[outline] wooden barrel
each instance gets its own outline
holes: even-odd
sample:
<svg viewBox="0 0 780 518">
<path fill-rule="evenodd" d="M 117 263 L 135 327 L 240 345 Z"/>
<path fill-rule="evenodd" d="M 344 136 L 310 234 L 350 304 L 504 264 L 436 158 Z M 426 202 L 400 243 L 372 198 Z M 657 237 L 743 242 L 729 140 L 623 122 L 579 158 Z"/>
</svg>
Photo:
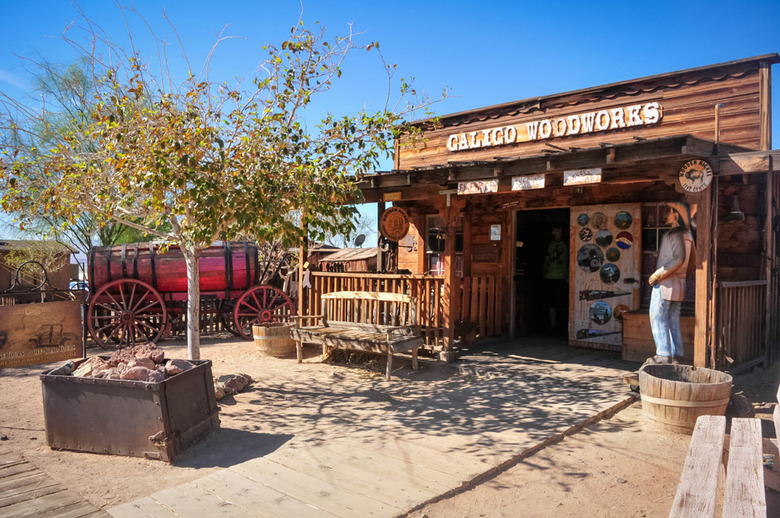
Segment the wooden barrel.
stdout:
<svg viewBox="0 0 780 518">
<path fill-rule="evenodd" d="M 644 365 L 639 372 L 639 380 L 643 412 L 647 421 L 657 427 L 681 433 L 691 434 L 699 415 L 724 415 L 730 396 L 732 384 L 732 377 L 725 373 L 715 370 L 684 365 L 673 365 Z"/>
<path fill-rule="evenodd" d="M 276 357 L 282 357 L 291 355 L 295 353 L 296 346 L 295 342 L 291 337 L 291 333 L 292 325 L 283 323 L 270 323 L 262 325 L 252 325 L 254 341 L 261 355 L 266 355 Z"/>
<path fill-rule="evenodd" d="M 150 285 L 160 293 L 177 293 L 186 294 L 188 284 L 185 258 L 179 246 L 171 246 L 165 253 L 161 253 L 159 245 L 151 243 L 131 243 L 102 247 L 92 247 L 88 256 L 88 265 L 90 293 L 95 293 L 104 285 L 119 279 L 137 279 Z M 259 283 L 259 278 L 262 274 L 258 261 L 258 250 L 256 244 L 249 242 L 224 242 L 202 250 L 199 261 L 199 285 L 202 292 L 223 292 L 227 289 L 234 290 L 245 290 Z"/>
</svg>

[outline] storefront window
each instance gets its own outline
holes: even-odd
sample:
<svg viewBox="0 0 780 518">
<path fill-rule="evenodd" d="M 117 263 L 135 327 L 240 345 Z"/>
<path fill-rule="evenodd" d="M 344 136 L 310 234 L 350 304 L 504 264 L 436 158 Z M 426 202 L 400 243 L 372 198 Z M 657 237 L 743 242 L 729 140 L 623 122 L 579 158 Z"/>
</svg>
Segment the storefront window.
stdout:
<svg viewBox="0 0 780 518">
<path fill-rule="evenodd" d="M 429 273 L 435 275 L 444 275 L 444 263 L 446 235 L 446 229 L 444 219 L 437 215 L 428 215 L 426 218 L 426 237 L 425 241 L 426 263 L 426 268 Z M 463 217 L 461 216 L 456 220 L 455 237 L 455 252 L 454 263 L 455 275 L 459 277 L 463 277 L 464 264 L 463 253 Z"/>
</svg>

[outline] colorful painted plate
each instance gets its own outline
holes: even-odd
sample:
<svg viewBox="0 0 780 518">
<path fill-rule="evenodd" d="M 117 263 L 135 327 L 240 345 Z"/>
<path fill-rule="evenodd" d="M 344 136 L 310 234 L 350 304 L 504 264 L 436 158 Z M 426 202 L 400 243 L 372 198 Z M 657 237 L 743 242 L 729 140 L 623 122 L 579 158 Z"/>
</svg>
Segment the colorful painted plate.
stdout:
<svg viewBox="0 0 780 518">
<path fill-rule="evenodd" d="M 625 250 L 629 249 L 633 244 L 634 238 L 630 232 L 623 231 L 623 232 L 618 233 L 615 240 L 616 244 L 620 249 Z"/>
<path fill-rule="evenodd" d="M 601 325 L 608 323 L 612 317 L 612 309 L 605 301 L 596 301 L 590 306 L 589 313 L 590 319 L 595 323 Z"/>
<path fill-rule="evenodd" d="M 602 247 L 607 247 L 612 243 L 613 237 L 612 233 L 609 230 L 603 229 L 596 232 L 595 243 Z"/>
<path fill-rule="evenodd" d="M 602 266 L 599 274 L 602 281 L 606 284 L 613 284 L 620 279 L 620 271 L 617 265 L 613 263 L 607 263 Z"/>
<path fill-rule="evenodd" d="M 586 272 L 594 272 L 598 271 L 603 263 L 603 253 L 600 248 L 593 244 L 587 244 L 580 248 L 577 253 L 577 262 L 581 269 Z"/>
<path fill-rule="evenodd" d="M 615 217 L 614 221 L 617 228 L 621 230 L 625 230 L 630 228 L 632 224 L 633 218 L 631 214 L 625 211 L 620 211 Z"/>
</svg>

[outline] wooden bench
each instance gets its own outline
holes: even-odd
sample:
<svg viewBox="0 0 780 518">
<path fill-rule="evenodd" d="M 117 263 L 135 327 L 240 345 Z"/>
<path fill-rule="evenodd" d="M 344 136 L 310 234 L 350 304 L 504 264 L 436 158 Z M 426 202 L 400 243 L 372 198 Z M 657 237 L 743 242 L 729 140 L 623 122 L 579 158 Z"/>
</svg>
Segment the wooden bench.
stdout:
<svg viewBox="0 0 780 518">
<path fill-rule="evenodd" d="M 397 353 L 411 351 L 413 369 L 418 369 L 417 352 L 423 342 L 416 314 L 416 300 L 405 294 L 378 292 L 342 291 L 322 295 L 322 315 L 297 317 L 296 327 L 292 331 L 292 337 L 296 342 L 298 363 L 302 361 L 302 343 L 313 343 L 322 345 L 323 356 L 331 348 L 358 350 L 367 352 L 387 354 L 386 380 L 391 378 L 393 356 Z M 307 319 L 313 322 L 320 322 L 316 325 L 302 326 L 301 322 Z"/>
<path fill-rule="evenodd" d="M 697 419 L 674 502 L 669 516 L 674 518 L 685 517 L 714 517 L 717 503 L 717 492 L 724 448 L 726 421 L 724 416 L 704 415 Z M 732 422 L 722 517 L 766 517 L 767 508 L 765 495 L 761 424 L 759 419 L 749 418 L 734 418 Z"/>
</svg>

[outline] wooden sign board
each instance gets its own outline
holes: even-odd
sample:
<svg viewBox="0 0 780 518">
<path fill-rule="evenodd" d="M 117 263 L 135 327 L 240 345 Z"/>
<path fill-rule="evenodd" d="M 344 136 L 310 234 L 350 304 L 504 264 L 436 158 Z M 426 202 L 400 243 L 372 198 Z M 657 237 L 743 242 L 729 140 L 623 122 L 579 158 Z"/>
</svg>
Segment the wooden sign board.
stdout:
<svg viewBox="0 0 780 518">
<path fill-rule="evenodd" d="M 478 180 L 474 181 L 459 182 L 458 187 L 458 195 L 471 194 L 475 194 L 494 193 L 498 192 L 498 180 Z"/>
<path fill-rule="evenodd" d="M 474 245 L 472 253 L 472 258 L 473 262 L 482 263 L 497 263 L 501 262 L 501 247 L 492 245 Z"/>
<path fill-rule="evenodd" d="M 81 303 L 76 301 L 54 302 L 0 306 L 0 368 L 25 366 L 83 357 L 84 350 Z"/>
<path fill-rule="evenodd" d="M 545 187 L 545 173 L 535 175 L 517 176 L 512 178 L 512 191 L 524 190 L 541 189 Z"/>
<path fill-rule="evenodd" d="M 587 169 L 564 171 L 564 177 L 563 186 L 571 186 L 600 183 L 602 178 L 602 172 L 601 168 L 594 168 L 592 169 Z"/>
</svg>

